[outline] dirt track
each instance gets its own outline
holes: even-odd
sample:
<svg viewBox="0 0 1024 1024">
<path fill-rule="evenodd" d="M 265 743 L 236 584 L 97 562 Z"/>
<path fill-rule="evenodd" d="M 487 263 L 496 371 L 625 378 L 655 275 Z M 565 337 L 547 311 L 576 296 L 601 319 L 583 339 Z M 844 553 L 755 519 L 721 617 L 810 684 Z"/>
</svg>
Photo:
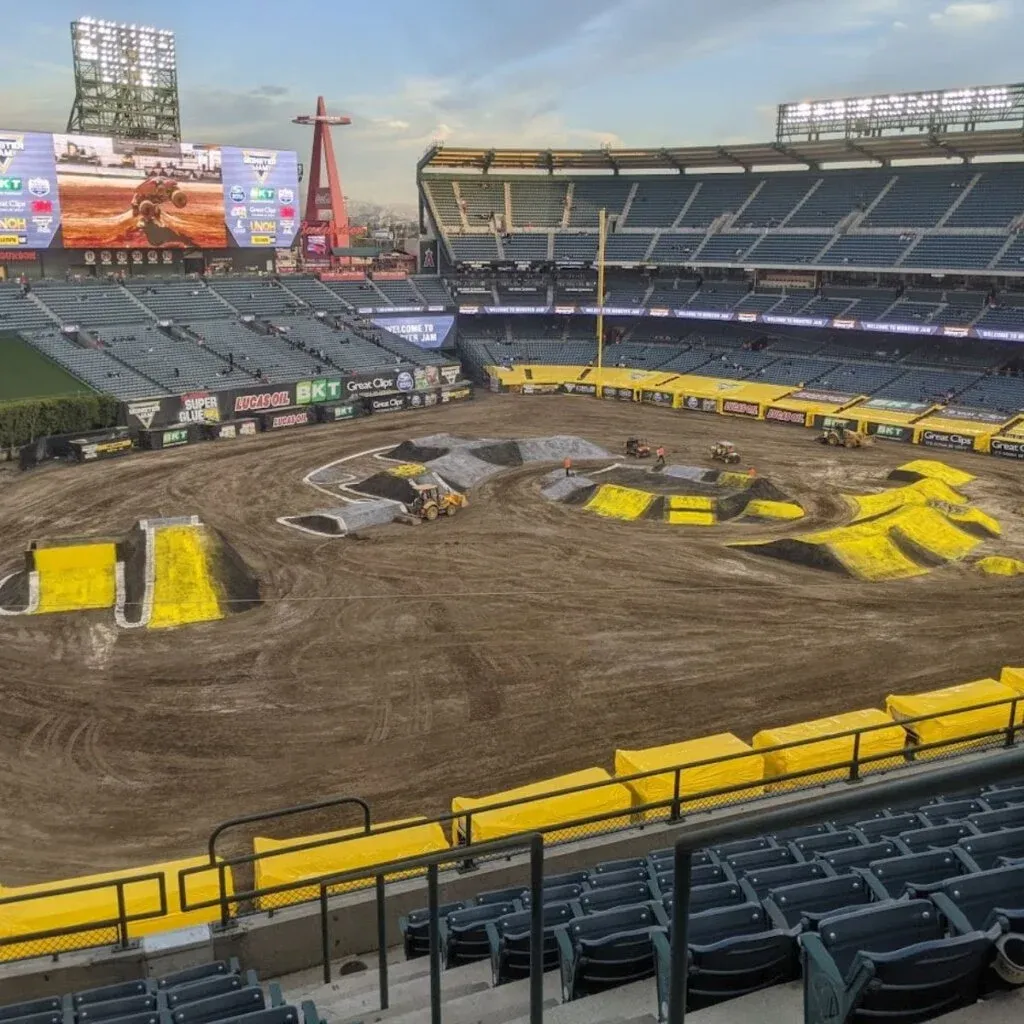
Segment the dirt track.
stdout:
<svg viewBox="0 0 1024 1024">
<path fill-rule="evenodd" d="M 654 522 L 614 523 L 538 497 L 538 468 L 512 469 L 471 495 L 473 506 L 453 522 L 372 530 L 357 539 L 319 541 L 273 521 L 332 503 L 300 482 L 308 470 L 355 452 L 437 432 L 493 437 L 574 433 L 615 449 L 634 431 L 668 445 L 671 463 L 704 463 L 708 443 L 726 434 L 752 466 L 825 519 L 837 514 L 829 495 L 874 486 L 901 461 L 932 455 L 979 475 L 967 493 L 1004 525 L 1004 540 L 981 549 L 1024 557 L 1023 468 L 1011 462 L 883 443 L 861 453 L 820 449 L 808 430 L 565 397 L 487 397 L 456 407 L 149 455 L 81 468 L 59 467 L 4 478 L 0 510 L 0 576 L 18 568 L 27 543 L 46 536 L 122 536 L 140 517 L 195 513 L 225 534 L 260 577 L 267 603 L 254 612 L 173 633 L 117 633 L 109 613 L 0 620 L 0 673 L 4 702 L 0 725 L 0 883 L 12 885 L 202 852 L 209 826 L 226 817 L 349 792 L 370 799 L 376 818 L 443 810 L 452 794 L 478 794 L 595 764 L 610 766 L 614 747 L 649 746 L 728 729 L 747 739 L 757 728 L 880 703 L 886 693 L 966 681 L 1024 661 L 1017 604 L 1024 584 L 950 567 L 901 583 L 864 584 L 722 549 L 723 538 L 787 531 L 785 527 L 680 528 Z"/>
</svg>

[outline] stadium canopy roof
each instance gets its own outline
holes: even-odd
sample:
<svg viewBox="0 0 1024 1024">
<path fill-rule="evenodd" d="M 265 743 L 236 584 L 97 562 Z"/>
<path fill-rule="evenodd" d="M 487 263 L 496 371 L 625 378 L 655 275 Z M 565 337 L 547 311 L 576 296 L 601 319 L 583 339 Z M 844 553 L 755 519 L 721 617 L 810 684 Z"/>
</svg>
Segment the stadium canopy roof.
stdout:
<svg viewBox="0 0 1024 1024">
<path fill-rule="evenodd" d="M 419 171 L 450 171 L 505 172 L 528 171 L 562 172 L 587 171 L 654 171 L 683 172 L 709 169 L 784 166 L 818 168 L 821 164 L 863 162 L 887 164 L 895 160 L 935 160 L 1024 155 L 1024 132 L 1020 128 L 984 131 L 906 134 L 780 143 L 776 142 L 655 149 L 540 150 L 474 149 L 438 145 L 430 149 L 419 163 Z"/>
</svg>

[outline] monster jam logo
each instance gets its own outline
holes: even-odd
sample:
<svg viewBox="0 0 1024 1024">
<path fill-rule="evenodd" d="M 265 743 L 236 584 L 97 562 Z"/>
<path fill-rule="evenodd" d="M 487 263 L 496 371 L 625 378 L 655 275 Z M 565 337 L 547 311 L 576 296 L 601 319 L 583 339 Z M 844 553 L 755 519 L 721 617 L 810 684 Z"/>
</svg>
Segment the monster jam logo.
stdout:
<svg viewBox="0 0 1024 1024">
<path fill-rule="evenodd" d="M 276 152 L 243 150 L 243 162 L 252 169 L 259 182 L 263 184 L 271 170 L 276 166 L 277 156 Z"/>
<path fill-rule="evenodd" d="M 149 429 L 157 415 L 161 410 L 161 401 L 153 401 L 151 402 L 143 402 L 129 403 L 127 411 L 129 416 L 138 420 L 143 429 Z"/>
<path fill-rule="evenodd" d="M 5 174 L 10 167 L 15 157 L 20 153 L 24 151 L 24 135 L 0 135 L 0 174 Z"/>
</svg>

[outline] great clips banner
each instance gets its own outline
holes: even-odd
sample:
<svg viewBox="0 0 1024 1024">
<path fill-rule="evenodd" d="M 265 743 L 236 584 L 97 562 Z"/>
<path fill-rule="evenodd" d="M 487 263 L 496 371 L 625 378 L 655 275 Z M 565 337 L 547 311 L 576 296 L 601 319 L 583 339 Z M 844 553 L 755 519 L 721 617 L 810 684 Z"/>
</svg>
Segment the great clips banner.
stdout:
<svg viewBox="0 0 1024 1024">
<path fill-rule="evenodd" d="M 451 315 L 431 316 L 381 317 L 371 320 L 375 325 L 423 349 L 439 349 L 443 347 L 451 332 L 455 322 L 455 317 Z"/>
</svg>

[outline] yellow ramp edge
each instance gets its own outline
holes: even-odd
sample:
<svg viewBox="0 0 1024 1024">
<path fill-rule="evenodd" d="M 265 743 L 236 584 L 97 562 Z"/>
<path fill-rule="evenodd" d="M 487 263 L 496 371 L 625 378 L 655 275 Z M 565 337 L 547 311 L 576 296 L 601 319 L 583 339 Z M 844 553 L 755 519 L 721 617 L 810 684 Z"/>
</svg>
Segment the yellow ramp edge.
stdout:
<svg viewBox="0 0 1024 1024">
<path fill-rule="evenodd" d="M 742 473 L 734 471 L 721 471 L 716 481 L 719 486 L 727 487 L 744 488 L 749 487 L 752 483 L 754 479 L 749 473 Z"/>
<path fill-rule="evenodd" d="M 34 553 L 35 568 L 39 579 L 39 602 L 37 614 L 41 614 L 113 608 L 116 597 L 116 545 L 112 543 L 96 543 L 69 546 L 37 549 Z"/>
<path fill-rule="evenodd" d="M 656 497 L 654 493 L 616 485 L 606 484 L 601 486 L 584 507 L 588 510 L 604 517 L 630 521 L 640 518 L 648 509 Z"/>
<path fill-rule="evenodd" d="M 716 525 L 716 517 L 713 512 L 681 510 L 683 511 L 669 510 L 666 514 L 666 522 L 671 525 L 712 526 Z"/>
<path fill-rule="evenodd" d="M 411 478 L 422 475 L 427 472 L 425 465 L 414 463 L 405 463 L 388 469 L 388 474 L 402 478 Z"/>
<path fill-rule="evenodd" d="M 962 486 L 976 479 L 973 475 L 936 460 L 919 459 L 906 463 L 898 467 L 898 471 L 910 473 L 916 473 L 924 477 L 941 481 L 954 487 Z"/>
<path fill-rule="evenodd" d="M 853 506 L 855 521 L 885 514 L 907 506 L 923 506 L 937 501 L 950 505 L 966 505 L 967 499 L 943 481 L 935 479 L 924 479 L 909 485 L 866 495 L 844 495 L 845 499 Z"/>
<path fill-rule="evenodd" d="M 974 524 L 993 537 L 999 537 L 1002 533 L 1001 525 L 995 518 L 979 509 L 971 507 L 953 510 L 947 513 L 949 519 L 959 524 Z"/>
<path fill-rule="evenodd" d="M 904 537 L 920 548 L 926 550 L 935 557 L 944 561 L 957 561 L 971 552 L 981 543 L 980 539 L 962 530 L 940 511 L 926 507 L 905 509 L 893 517 L 893 527 Z"/>
<path fill-rule="evenodd" d="M 148 624 L 153 630 L 222 619 L 225 614 L 221 606 L 210 558 L 210 542 L 204 528 L 188 525 L 156 528 L 153 542 L 154 578 L 152 593 L 152 612 Z"/>
<path fill-rule="evenodd" d="M 118 914 L 117 887 L 101 885 L 87 891 L 49 896 L 45 893 L 83 885 L 140 877 L 123 886 L 126 911 L 130 915 L 156 914 L 160 908 L 160 880 L 138 876 L 157 875 L 162 877 L 166 901 L 166 914 L 132 922 L 128 926 L 130 937 L 137 937 L 218 921 L 221 913 L 218 906 L 183 912 L 179 895 L 179 870 L 208 865 L 206 856 L 89 876 L 2 890 L 4 897 L 36 895 L 40 898 L 6 905 L 0 918 L 0 938 L 73 928 L 97 921 L 117 920 Z M 192 905 L 217 898 L 219 892 L 218 869 L 211 869 L 186 876 L 186 903 Z M 116 940 L 116 928 L 78 931 L 60 938 L 62 951 L 113 944 Z M 0 944 L 0 961 L 52 955 L 54 947 L 53 938 L 19 943 Z M 225 887 L 229 895 L 233 893 L 232 872 L 225 869 Z"/>
<path fill-rule="evenodd" d="M 715 507 L 715 502 L 711 497 L 698 495 L 672 495 L 667 497 L 666 504 L 670 510 L 685 511 L 713 511 Z"/>
<path fill-rule="evenodd" d="M 744 511 L 744 516 L 784 521 L 800 520 L 804 515 L 804 511 L 800 505 L 792 502 L 774 501 L 762 499 L 756 499 L 749 501 Z"/>
<path fill-rule="evenodd" d="M 886 533 L 836 538 L 826 546 L 849 572 L 858 579 L 872 582 L 911 578 L 927 574 L 928 570 L 906 556 Z"/>
<path fill-rule="evenodd" d="M 360 828 L 290 838 L 286 840 L 258 837 L 253 838 L 254 853 L 264 856 L 254 862 L 254 880 L 256 889 L 272 888 L 370 866 L 442 851 L 450 846 L 440 824 L 418 817 L 376 824 L 368 835 Z M 269 911 L 289 904 L 318 899 L 319 887 L 314 885 L 257 898 L 257 908 Z M 375 881 L 371 878 L 330 887 L 331 894 L 372 886 Z M 293 847 L 329 839 L 346 839 L 342 842 L 297 851 Z M 423 873 L 424 868 L 385 876 L 391 881 Z M 394 831 L 382 831 L 396 826 L 406 826 Z"/>
<path fill-rule="evenodd" d="M 986 556 L 974 563 L 978 570 L 987 575 L 1010 577 L 1024 574 L 1024 561 L 1009 557 L 1001 556 Z"/>
</svg>

